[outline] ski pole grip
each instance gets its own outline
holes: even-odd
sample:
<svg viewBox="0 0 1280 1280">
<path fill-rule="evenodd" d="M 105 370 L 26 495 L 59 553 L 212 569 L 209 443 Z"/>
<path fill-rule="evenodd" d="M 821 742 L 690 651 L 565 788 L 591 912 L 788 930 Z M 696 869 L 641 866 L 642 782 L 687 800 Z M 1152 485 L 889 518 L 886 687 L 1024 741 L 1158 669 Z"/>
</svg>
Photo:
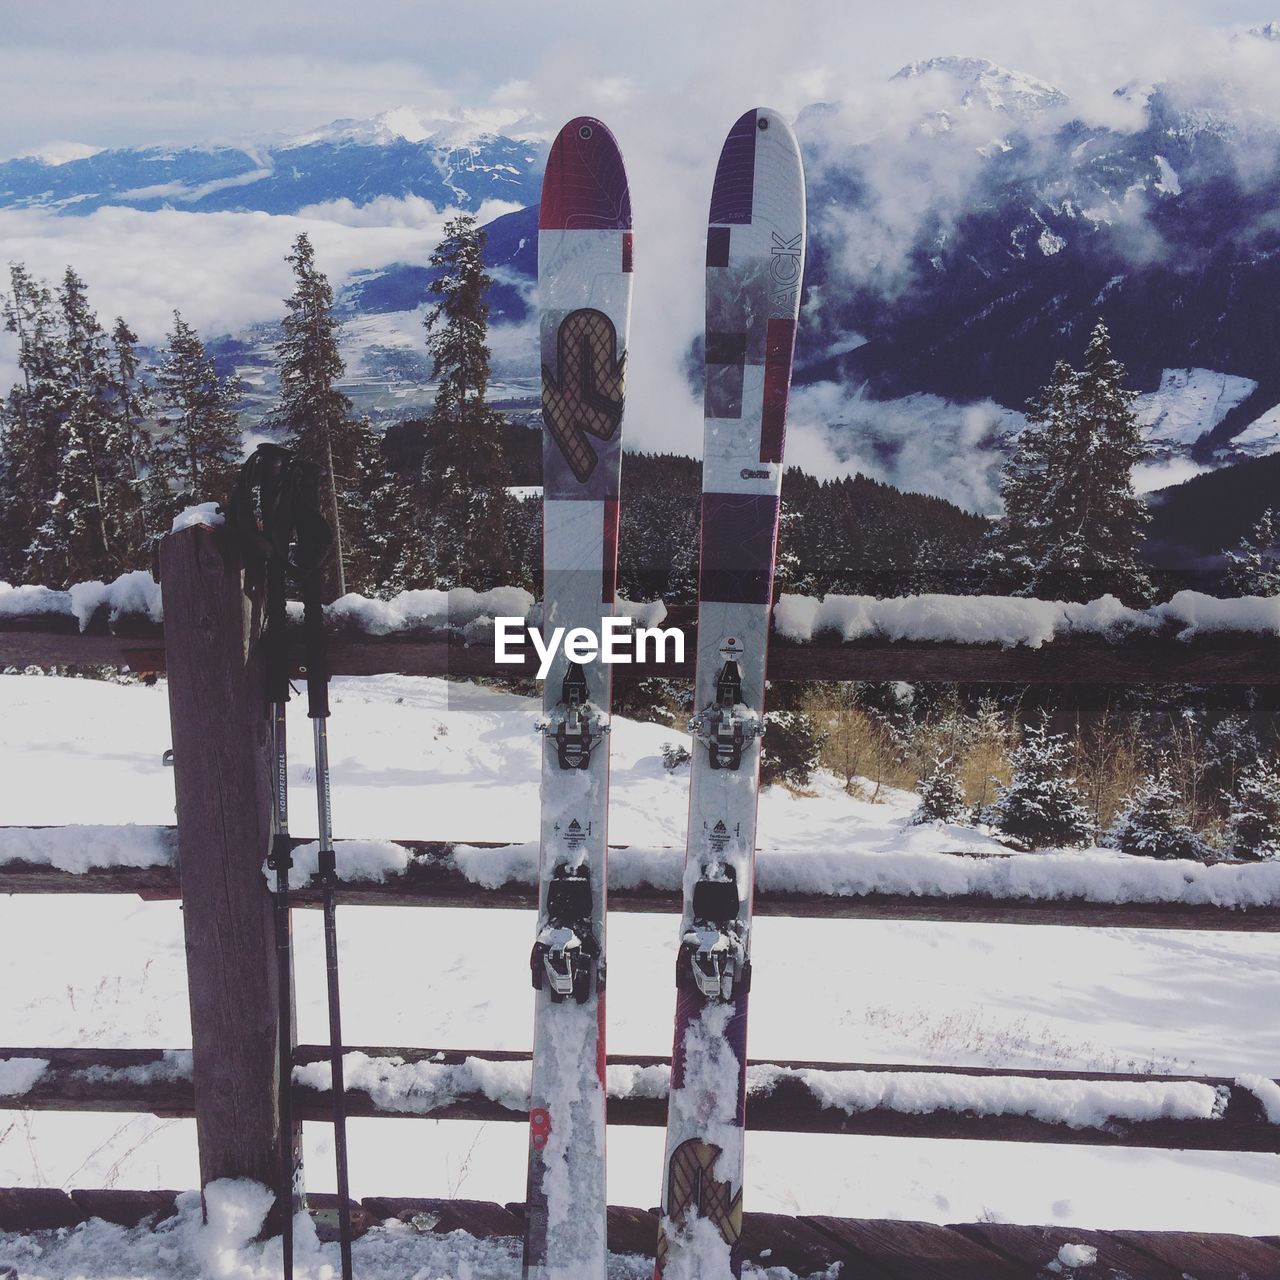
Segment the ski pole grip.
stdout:
<svg viewBox="0 0 1280 1280">
<path fill-rule="evenodd" d="M 308 716 L 313 719 L 327 718 L 329 714 L 328 691 L 328 672 L 321 587 L 318 575 L 312 574 L 303 585 L 304 621 L 304 645 L 308 702 Z"/>
</svg>

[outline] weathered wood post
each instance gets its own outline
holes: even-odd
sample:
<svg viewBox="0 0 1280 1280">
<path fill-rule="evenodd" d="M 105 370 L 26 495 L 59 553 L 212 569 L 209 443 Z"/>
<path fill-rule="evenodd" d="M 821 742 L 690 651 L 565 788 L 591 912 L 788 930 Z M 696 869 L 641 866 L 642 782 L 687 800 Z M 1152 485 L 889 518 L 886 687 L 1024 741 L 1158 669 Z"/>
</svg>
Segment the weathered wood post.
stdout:
<svg viewBox="0 0 1280 1280">
<path fill-rule="evenodd" d="M 195 526 L 167 536 L 161 546 L 162 599 L 176 788 L 180 885 L 183 906 L 194 1063 L 194 1096 L 202 1186 L 222 1177 L 248 1177 L 276 1189 L 282 1165 L 278 1088 L 278 991 L 271 898 L 261 868 L 269 845 L 271 789 L 263 679 L 257 640 L 260 619 L 244 594 L 240 558 L 226 530 Z"/>
</svg>

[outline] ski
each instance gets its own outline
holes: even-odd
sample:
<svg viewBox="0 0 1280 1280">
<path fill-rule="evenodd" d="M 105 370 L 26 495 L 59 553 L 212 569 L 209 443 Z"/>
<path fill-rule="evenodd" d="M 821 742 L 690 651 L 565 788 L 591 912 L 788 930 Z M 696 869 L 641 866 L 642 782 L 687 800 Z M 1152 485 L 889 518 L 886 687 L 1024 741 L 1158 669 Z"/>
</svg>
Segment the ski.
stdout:
<svg viewBox="0 0 1280 1280">
<path fill-rule="evenodd" d="M 544 684 L 539 912 L 530 964 L 535 998 L 524 1276 L 529 1280 L 603 1280 L 606 1268 L 604 1020 L 606 868 L 610 667 L 604 663 L 571 661 L 561 648 Z M 542 189 L 538 241 L 544 443 L 544 525 L 543 632 L 583 627 L 600 639 L 603 619 L 614 611 L 624 378 L 630 305 L 632 243 L 630 197 L 622 158 L 611 132 L 597 120 L 583 116 L 566 123 L 551 147 Z"/>
<path fill-rule="evenodd" d="M 747 1019 L 756 820 L 766 658 L 780 501 L 785 421 L 804 261 L 805 205 L 803 170 L 795 135 L 778 112 L 761 108 L 746 112 L 731 128 L 720 155 L 712 192 L 706 250 L 705 416 L 698 631 L 688 834 L 677 967 L 677 1005 L 655 1280 L 714 1280 L 740 1276 Z"/>
</svg>

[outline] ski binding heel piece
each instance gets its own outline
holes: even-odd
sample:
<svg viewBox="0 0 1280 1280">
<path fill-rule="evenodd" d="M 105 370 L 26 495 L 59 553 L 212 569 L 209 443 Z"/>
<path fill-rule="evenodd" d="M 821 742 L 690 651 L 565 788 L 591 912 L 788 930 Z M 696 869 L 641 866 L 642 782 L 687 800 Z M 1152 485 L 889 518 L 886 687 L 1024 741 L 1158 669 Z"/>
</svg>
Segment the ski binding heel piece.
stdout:
<svg viewBox="0 0 1280 1280">
<path fill-rule="evenodd" d="M 745 743 L 764 735 L 764 721 L 743 703 L 741 675 L 737 660 L 730 658 L 725 661 L 716 679 L 716 699 L 688 722 L 689 732 L 708 748 L 711 768 L 735 770 L 740 769 Z"/>
<path fill-rule="evenodd" d="M 747 959 L 742 927 L 737 918 L 740 904 L 734 871 L 731 867 L 722 866 L 715 869 L 720 878 L 703 878 L 694 887 L 692 902 L 694 920 L 692 925 L 683 935 L 677 959 L 677 986 L 683 986 L 691 979 L 698 992 L 707 1000 L 729 1000 L 736 994 L 745 994 L 749 987 L 750 965 Z"/>
<path fill-rule="evenodd" d="M 561 700 L 538 726 L 539 731 L 554 741 L 560 769 L 587 769 L 593 749 L 609 731 L 608 721 L 599 708 L 588 700 L 585 675 L 580 664 L 572 663 L 563 681 Z"/>
<path fill-rule="evenodd" d="M 571 997 L 583 1004 L 590 994 L 593 969 L 598 969 L 597 983 L 603 985 L 603 966 L 597 964 L 600 953 L 591 925 L 592 895 L 589 877 L 585 868 L 571 869 L 563 866 L 557 869 L 548 888 L 546 922 L 538 934 L 531 956 L 532 981 L 535 989 L 548 988 L 553 1002 L 559 1003 Z"/>
</svg>

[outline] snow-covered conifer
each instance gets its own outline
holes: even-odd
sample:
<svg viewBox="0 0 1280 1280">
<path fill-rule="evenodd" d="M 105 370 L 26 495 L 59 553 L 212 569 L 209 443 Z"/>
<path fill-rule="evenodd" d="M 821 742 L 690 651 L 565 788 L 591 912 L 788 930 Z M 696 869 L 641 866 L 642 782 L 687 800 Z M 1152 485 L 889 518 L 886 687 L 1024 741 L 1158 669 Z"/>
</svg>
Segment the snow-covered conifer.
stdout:
<svg viewBox="0 0 1280 1280">
<path fill-rule="evenodd" d="M 1127 853 L 1159 858 L 1200 858 L 1206 853 L 1206 846 L 1189 825 L 1182 798 L 1173 784 L 1166 761 L 1161 759 L 1136 790 L 1125 802 L 1107 837 L 1107 843 Z"/>
<path fill-rule="evenodd" d="M 175 309 L 172 324 L 155 378 L 161 406 L 160 423 L 162 430 L 155 444 L 156 472 L 163 478 L 168 504 L 178 507 L 205 501 L 220 501 L 227 496 L 241 452 L 240 430 L 234 405 L 239 388 L 233 379 L 220 377 L 197 332 Z"/>
<path fill-rule="evenodd" d="M 1012 780 L 1001 788 L 991 811 L 995 824 L 1000 831 L 1027 849 L 1086 845 L 1091 835 L 1089 819 L 1073 777 L 1069 776 L 1068 746 L 1064 735 L 1050 733 L 1046 716 L 1026 729 L 1022 741 L 1010 756 Z"/>
<path fill-rule="evenodd" d="M 1231 852 L 1238 857 L 1253 859 L 1268 859 L 1280 857 L 1280 766 L 1274 758 L 1259 757 L 1252 765 L 1244 770 L 1238 778 L 1236 788 L 1229 798 L 1229 836 Z"/>
<path fill-rule="evenodd" d="M 1028 422 L 1002 475 L 1003 517 L 988 536 L 977 563 L 990 588 L 1020 595 L 1085 601 L 1110 591 L 1136 603 L 1150 600 L 1153 588 L 1139 557 L 1142 532 L 1149 517 L 1142 499 L 1133 490 L 1132 469 L 1146 454 L 1133 408 L 1134 393 L 1123 386 L 1124 369 L 1111 355 L 1107 327 L 1100 321 L 1091 334 L 1081 371 L 1059 362 L 1048 385 L 1028 405 Z"/>
<path fill-rule="evenodd" d="M 765 712 L 766 732 L 761 743 L 761 785 L 783 782 L 796 786 L 806 786 L 818 765 L 827 733 L 807 711 L 780 709 Z"/>
<path fill-rule="evenodd" d="M 966 806 L 964 790 L 954 758 L 948 755 L 938 754 L 930 771 L 920 780 L 917 789 L 920 799 L 920 804 L 912 820 L 916 824 L 935 821 L 940 822 L 955 822 L 962 818 Z"/>
<path fill-rule="evenodd" d="M 1268 507 L 1238 545 L 1238 549 L 1225 553 L 1228 566 L 1226 577 L 1229 589 L 1236 595 L 1280 596 L 1280 518 L 1274 508 Z"/>
<path fill-rule="evenodd" d="M 137 335 L 121 317 L 117 317 L 111 335 L 110 390 L 113 412 L 128 461 L 127 473 L 120 479 L 127 491 L 127 504 L 132 513 L 132 523 L 128 530 L 131 562 L 144 568 L 150 556 L 154 540 L 167 530 L 158 479 L 154 472 L 153 438 L 147 422 L 154 408 L 152 389 L 142 377 Z"/>
<path fill-rule="evenodd" d="M 339 554 L 329 557 L 323 570 L 325 598 L 332 599 L 343 592 L 344 543 L 352 536 L 350 503 L 346 491 L 352 483 L 359 435 L 359 424 L 351 415 L 351 401 L 335 386 L 346 370 L 338 346 L 338 323 L 333 314 L 333 293 L 326 276 L 318 269 L 309 236 L 304 232 L 298 236 L 287 259 L 294 271 L 294 291 L 285 301 L 287 312 L 282 324 L 283 337 L 277 348 L 281 398 L 273 419 L 286 433 L 297 454 L 321 468 L 321 507 L 334 529 Z M 413 530 L 405 529 L 402 534 L 409 538 Z"/>
<path fill-rule="evenodd" d="M 0 579 L 21 582 L 26 576 L 30 544 L 38 527 L 43 523 L 56 488 L 59 451 L 61 341 L 53 295 L 46 283 L 36 280 L 21 263 L 10 265 L 10 290 L 3 300 L 4 328 L 16 337 L 19 377 L 0 408 Z"/>
<path fill-rule="evenodd" d="M 55 371 L 58 390 L 57 463 L 55 490 L 48 500 L 44 519 L 34 533 L 29 549 L 28 573 L 51 586 L 87 579 L 113 577 L 130 566 L 131 534 L 136 527 L 137 492 L 131 486 L 133 465 L 127 431 L 114 411 L 111 374 L 106 337 L 88 302 L 84 281 L 69 267 L 58 290 L 61 325 L 60 359 Z"/>
<path fill-rule="evenodd" d="M 355 454 L 353 483 L 348 488 L 353 534 L 348 547 L 348 588 L 370 596 L 390 597 L 401 591 L 422 586 L 426 580 L 420 541 L 415 535 L 418 519 L 410 486 L 387 464 L 380 439 L 366 418 L 359 423 L 359 437 Z"/>
<path fill-rule="evenodd" d="M 447 222 L 444 237 L 429 261 L 437 273 L 430 290 L 439 299 L 426 316 L 427 342 L 437 386 L 422 471 L 422 496 L 426 522 L 426 556 L 428 571 L 438 587 L 493 585 L 503 579 L 507 543 L 505 528 L 509 481 L 499 433 L 503 418 L 487 404 L 490 351 L 486 344 L 489 309 L 485 294 L 492 281 L 484 265 L 485 233 L 470 214 Z"/>
</svg>

